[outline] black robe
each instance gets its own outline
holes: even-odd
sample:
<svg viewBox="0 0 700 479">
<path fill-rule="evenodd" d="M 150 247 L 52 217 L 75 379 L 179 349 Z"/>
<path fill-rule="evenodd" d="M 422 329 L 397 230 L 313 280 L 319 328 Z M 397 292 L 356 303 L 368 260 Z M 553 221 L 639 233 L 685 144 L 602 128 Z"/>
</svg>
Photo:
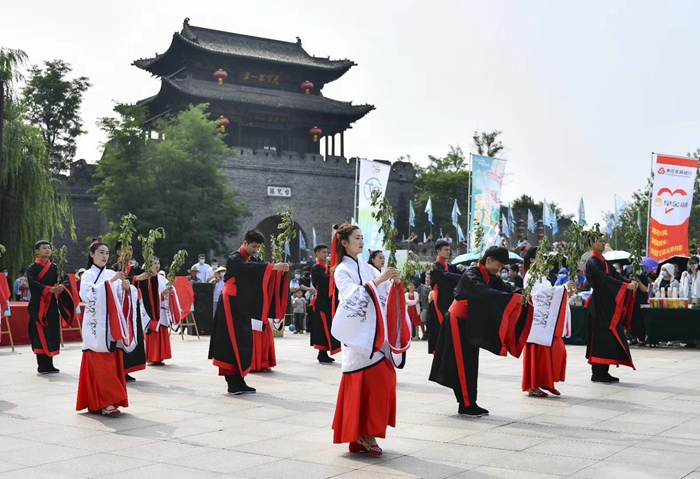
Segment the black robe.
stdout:
<svg viewBox="0 0 700 479">
<path fill-rule="evenodd" d="M 58 304 L 55 295 L 49 292 L 49 288 L 56 286 L 58 282 L 58 274 L 56 266 L 49 262 L 47 266 L 36 261 L 28 268 L 27 279 L 31 297 L 28 307 L 28 312 L 30 317 L 29 326 L 29 335 L 34 353 L 38 355 L 55 356 L 60 353 L 60 321 Z"/>
<path fill-rule="evenodd" d="M 311 345 L 316 349 L 334 354 L 340 352 L 341 348 L 340 342 L 331 335 L 333 302 L 333 292 L 330 291 L 330 271 L 328 265 L 316 262 L 311 270 L 312 282 L 316 290 L 316 295 L 312 302 L 311 340 Z"/>
<path fill-rule="evenodd" d="M 476 403 L 479 360 L 479 347 L 498 355 L 504 356 L 508 353 L 519 358 L 528 336 L 532 320 L 531 312 L 519 304 L 520 295 L 512 293 L 512 285 L 503 281 L 500 277 L 492 275 L 481 265 L 470 267 L 462 276 L 454 294 L 455 299 L 442 324 L 429 379 L 453 390 L 458 402 L 466 406 Z"/>
<path fill-rule="evenodd" d="M 627 289 L 627 283 L 623 282 L 618 272 L 609 266 L 605 260 L 594 253 L 588 260 L 586 264 L 586 279 L 593 290 L 588 305 L 588 320 L 586 357 L 590 365 L 625 365 L 634 368 L 628 344 L 624 334 L 625 325 L 628 321 L 634 306 L 634 300 L 632 292 Z"/>
<path fill-rule="evenodd" d="M 244 376 L 250 371 L 253 352 L 253 332 L 251 318 L 263 321 L 264 327 L 269 327 L 268 319 L 276 301 L 273 284 L 276 276 L 271 263 L 267 263 L 255 257 L 248 257 L 242 248 L 229 256 L 226 266 L 225 285 L 218 303 L 212 326 L 208 356 L 224 375 L 237 374 Z"/>
<path fill-rule="evenodd" d="M 125 374 L 145 369 L 147 360 L 146 359 L 145 344 L 143 326 L 143 319 L 141 316 L 141 309 L 137 304 L 137 344 L 134 350 L 130 353 L 123 352 L 123 362 Z M 126 279 L 131 283 L 136 285 L 135 277 L 145 272 L 138 266 L 131 266 L 125 273 Z M 110 266 L 112 270 L 119 271 L 119 263 Z M 145 284 L 146 282 L 141 282 Z"/>
<path fill-rule="evenodd" d="M 431 283 L 435 307 L 433 310 L 429 310 L 427 321 L 428 347 L 429 354 L 435 352 L 441 326 L 445 315 L 448 311 L 454 298 L 454 290 L 460 280 L 462 273 L 456 266 L 447 263 L 443 260 L 438 259 L 433 264 L 431 275 Z"/>
</svg>

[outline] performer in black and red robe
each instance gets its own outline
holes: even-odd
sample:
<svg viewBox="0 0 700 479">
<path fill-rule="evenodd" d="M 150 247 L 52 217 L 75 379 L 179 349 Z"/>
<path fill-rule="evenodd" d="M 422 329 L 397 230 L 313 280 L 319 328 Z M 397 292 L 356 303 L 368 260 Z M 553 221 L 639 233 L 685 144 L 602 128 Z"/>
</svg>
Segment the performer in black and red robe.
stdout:
<svg viewBox="0 0 700 479">
<path fill-rule="evenodd" d="M 447 262 L 451 255 L 451 246 L 447 241 L 439 240 L 435 245 L 437 256 L 436 260 L 433 265 L 430 277 L 433 294 L 434 310 L 431 310 L 428 317 L 427 331 L 428 339 L 428 352 L 434 354 L 444 316 L 446 314 L 454 299 L 454 291 L 462 275 L 462 271 L 455 266 Z"/>
<path fill-rule="evenodd" d="M 493 246 L 487 249 L 477 265 L 471 267 L 462 275 L 454 294 L 455 299 L 444 319 L 440 332 L 429 379 L 452 389 L 459 404 L 458 413 L 470 416 L 485 416 L 489 412 L 476 404 L 479 361 L 479 347 L 504 357 L 507 353 L 519 358 L 529 333 L 532 318 L 528 308 L 523 308 L 523 296 L 512 292 L 512 286 L 501 279 L 500 271 L 508 260 L 508 249 Z"/>
<path fill-rule="evenodd" d="M 311 345 L 319 351 L 317 358 L 320 364 L 329 364 L 335 361 L 329 354 L 333 355 L 341 351 L 340 343 L 331 333 L 333 310 L 333 303 L 335 299 L 335 284 L 332 292 L 330 288 L 330 268 L 327 263 L 328 247 L 324 244 L 318 244 L 314 249 L 316 261 L 311 270 L 312 283 L 317 291 L 312 301 Z"/>
<path fill-rule="evenodd" d="M 27 279 L 31 294 L 28 310 L 30 316 L 29 327 L 29 335 L 33 350 L 36 355 L 39 373 L 43 374 L 60 372 L 53 364 L 53 357 L 60 353 L 60 321 L 58 305 L 56 296 L 63 292 L 64 287 L 58 284 L 58 274 L 56 266 L 50 261 L 52 250 L 51 244 L 45 240 L 40 240 L 35 245 L 36 260 L 27 270 Z"/>
<path fill-rule="evenodd" d="M 634 293 L 638 286 L 638 282 L 625 283 L 616 270 L 610 267 L 602 255 L 605 248 L 605 241 L 602 237 L 592 244 L 593 252 L 586 264 L 586 278 L 593 291 L 588 303 L 588 323 L 586 357 L 591 365 L 593 382 L 612 383 L 620 381 L 608 373 L 610 365 L 624 365 L 635 369 L 624 333 L 625 324 L 629 325 L 634 304 Z"/>
<path fill-rule="evenodd" d="M 259 231 L 251 230 L 245 233 L 243 245 L 229 256 L 226 267 L 225 286 L 218 304 L 212 326 L 209 351 L 209 357 L 219 369 L 219 375 L 224 376 L 228 384 L 228 392 L 235 395 L 246 393 L 255 393 L 255 389 L 246 384 L 244 378 L 251 369 L 253 350 L 253 330 L 262 331 L 270 326 L 269 317 L 274 299 L 270 293 L 270 282 L 276 279 L 276 272 L 289 272 L 289 265 L 285 263 L 270 264 L 254 258 L 264 241 L 264 236 Z"/>
<path fill-rule="evenodd" d="M 136 381 L 131 373 L 146 369 L 146 355 L 143 325 L 143 308 L 148 312 L 148 305 L 146 301 L 143 301 L 144 294 L 144 290 L 148 291 L 148 285 L 153 278 L 141 268 L 138 265 L 133 259 L 133 248 L 129 245 L 129 252 L 125 255 L 124 260 L 126 264 L 124 271 L 126 279 L 132 284 L 136 286 L 140 297 L 138 307 L 136 308 L 137 316 L 137 343 L 132 352 L 126 353 L 123 356 L 125 376 L 127 382 Z M 122 259 L 122 252 L 121 243 L 119 240 L 115 245 L 118 262 L 110 267 L 114 271 L 119 271 Z M 157 314 L 160 315 L 160 307 L 158 302 Z M 157 279 L 156 277 L 155 290 L 157 296 Z"/>
</svg>

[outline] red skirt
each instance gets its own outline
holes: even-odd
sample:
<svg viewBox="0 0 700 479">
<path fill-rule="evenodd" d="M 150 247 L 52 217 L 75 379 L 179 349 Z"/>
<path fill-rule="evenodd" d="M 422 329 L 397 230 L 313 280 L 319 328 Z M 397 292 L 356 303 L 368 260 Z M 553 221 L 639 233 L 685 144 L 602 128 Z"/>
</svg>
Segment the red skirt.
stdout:
<svg viewBox="0 0 700 479">
<path fill-rule="evenodd" d="M 272 328 L 268 326 L 263 332 L 253 331 L 253 349 L 252 362 L 250 372 L 258 372 L 266 369 L 270 369 L 276 365 L 276 356 Z"/>
<path fill-rule="evenodd" d="M 416 306 L 408 306 L 407 309 L 410 321 L 412 326 L 418 326 L 422 325 L 422 322 L 419 314 L 417 310 Z"/>
<path fill-rule="evenodd" d="M 76 410 L 80 411 L 87 408 L 91 412 L 96 412 L 108 406 L 121 407 L 128 407 L 128 399 L 123 362 L 123 352 L 120 348 L 112 353 L 99 353 L 91 351 L 83 351 L 79 380 Z"/>
<path fill-rule="evenodd" d="M 358 437 L 364 436 L 385 437 L 387 426 L 395 427 L 396 421 L 396 373 L 394 367 L 387 358 L 371 367 L 354 373 L 343 374 L 341 380 L 333 423 L 332 427 L 334 431 L 334 443 L 347 443 L 357 441 Z"/>
<path fill-rule="evenodd" d="M 161 326 L 158 330 L 145 335 L 146 357 L 149 362 L 157 363 L 172 358 L 169 328 Z"/>
<path fill-rule="evenodd" d="M 555 336 L 551 348 L 545 346 L 527 343 L 523 353 L 523 371 L 522 390 L 526 391 L 539 388 L 551 392 L 555 390 L 554 382 L 565 382 L 567 353 L 563 339 L 559 336 Z"/>
</svg>

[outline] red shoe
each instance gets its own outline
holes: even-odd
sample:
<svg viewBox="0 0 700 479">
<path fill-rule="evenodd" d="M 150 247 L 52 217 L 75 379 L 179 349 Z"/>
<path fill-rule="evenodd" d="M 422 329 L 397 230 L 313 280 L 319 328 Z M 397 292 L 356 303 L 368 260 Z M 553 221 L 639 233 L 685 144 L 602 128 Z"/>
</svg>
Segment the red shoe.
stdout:
<svg viewBox="0 0 700 479">
<path fill-rule="evenodd" d="M 377 445 L 372 445 L 363 440 L 358 439 L 358 441 L 349 443 L 349 452 L 367 452 L 373 455 L 381 456 L 383 452 L 381 448 Z"/>
</svg>

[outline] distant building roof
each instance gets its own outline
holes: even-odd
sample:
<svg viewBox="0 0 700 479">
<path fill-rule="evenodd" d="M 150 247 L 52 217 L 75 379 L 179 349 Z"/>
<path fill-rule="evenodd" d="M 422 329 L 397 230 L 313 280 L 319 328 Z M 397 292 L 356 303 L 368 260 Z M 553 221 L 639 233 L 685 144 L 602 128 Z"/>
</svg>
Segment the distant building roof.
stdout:
<svg viewBox="0 0 700 479">
<path fill-rule="evenodd" d="M 374 105 L 354 105 L 350 102 L 345 102 L 331 99 L 318 95 L 306 95 L 298 93 L 267 89 L 228 83 L 220 85 L 213 81 L 209 81 L 190 79 L 173 79 L 163 78 L 161 92 L 166 88 L 173 88 L 181 93 L 207 101 L 211 100 L 251 105 L 279 109 L 285 109 L 346 116 L 353 117 L 350 121 L 358 120 L 374 109 Z M 151 101 L 156 97 L 152 97 L 139 103 L 145 104 Z"/>
<path fill-rule="evenodd" d="M 350 60 L 332 60 L 309 55 L 302 47 L 300 40 L 295 43 L 257 37 L 193 26 L 188 24 L 190 19 L 186 19 L 181 32 L 174 34 L 171 48 L 177 43 L 182 42 L 195 48 L 211 53 L 309 68 L 323 71 L 344 73 L 356 64 Z M 151 71 L 157 62 L 165 56 L 167 52 L 152 58 L 135 60 L 134 65 L 140 68 Z"/>
</svg>

